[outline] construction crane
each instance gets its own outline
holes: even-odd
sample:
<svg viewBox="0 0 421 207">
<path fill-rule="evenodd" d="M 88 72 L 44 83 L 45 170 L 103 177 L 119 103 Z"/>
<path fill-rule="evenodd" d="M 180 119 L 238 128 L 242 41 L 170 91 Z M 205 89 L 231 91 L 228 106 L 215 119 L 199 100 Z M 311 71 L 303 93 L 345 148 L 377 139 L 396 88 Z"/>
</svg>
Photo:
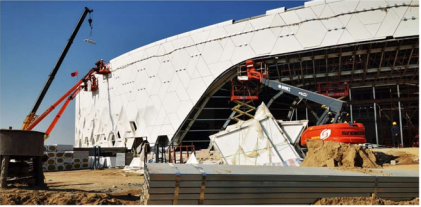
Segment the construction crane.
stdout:
<svg viewBox="0 0 421 207">
<path fill-rule="evenodd" d="M 258 81 L 263 85 L 278 91 L 280 92 L 273 97 L 276 98 L 285 93 L 293 95 L 297 97 L 292 106 L 288 116 L 291 117 L 296 105 L 303 101 L 310 110 L 312 115 L 317 119 L 316 126 L 309 127 L 301 136 L 301 145 L 306 145 L 306 140 L 311 139 L 319 139 L 323 140 L 357 144 L 366 143 L 365 132 L 365 127 L 360 123 L 353 123 L 353 119 L 349 123 L 345 123 L 345 118 L 348 114 L 344 109 L 346 102 L 313 92 L 296 87 L 274 80 L 268 79 L 267 67 L 262 66 L 262 62 L 255 63 L 253 60 L 247 60 L 245 66 L 239 66 L 237 74 L 241 76 L 236 77 L 240 82 L 251 81 Z M 312 110 L 307 103 L 307 100 L 310 101 L 321 104 L 324 112 L 319 116 Z M 245 101 L 249 100 L 247 96 L 240 96 L 233 91 L 231 99 Z M 254 89 L 246 89 L 250 91 Z M 256 100 L 254 96 L 252 100 Z"/>
<path fill-rule="evenodd" d="M 23 130 L 29 130 L 33 129 L 34 123 L 37 119 L 36 113 L 44 97 L 53 81 L 55 76 L 68 52 L 73 42 L 73 41 L 77 34 L 80 28 L 88 13 L 92 13 L 94 11 L 86 7 L 85 7 L 81 17 L 67 42 L 67 43 L 58 60 L 55 66 L 52 70 L 47 80 L 32 109 L 26 117 L 21 128 Z M 92 20 L 90 17 L 89 22 L 91 28 L 92 30 Z"/>
</svg>

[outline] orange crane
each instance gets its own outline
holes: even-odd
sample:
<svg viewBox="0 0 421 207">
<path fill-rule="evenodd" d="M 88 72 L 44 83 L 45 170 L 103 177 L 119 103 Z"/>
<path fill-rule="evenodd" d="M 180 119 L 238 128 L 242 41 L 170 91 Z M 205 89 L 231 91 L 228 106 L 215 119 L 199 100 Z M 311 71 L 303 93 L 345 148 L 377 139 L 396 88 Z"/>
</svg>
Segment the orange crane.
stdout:
<svg viewBox="0 0 421 207">
<path fill-rule="evenodd" d="M 53 80 L 62 63 L 76 36 L 84 20 L 87 15 L 93 12 L 93 10 L 92 10 L 87 7 L 85 7 L 81 17 L 77 24 L 68 41 L 55 66 L 52 70 L 43 88 L 30 112 L 26 117 L 21 128 L 23 130 L 30 130 L 34 127 L 29 127 L 34 124 L 34 122 L 37 118 L 36 113 Z M 89 18 L 89 23 L 92 29 L 92 20 L 93 19 Z"/>
<path fill-rule="evenodd" d="M 73 99 L 77 96 L 82 89 L 89 91 L 89 84 L 90 85 L 90 90 L 93 91 L 98 90 L 98 83 L 96 78 L 93 74 L 107 74 L 111 71 L 104 65 L 102 59 L 100 64 L 96 66 L 98 67 L 92 69 L 81 79 L 73 86 L 62 96 L 58 100 L 39 116 L 38 116 L 22 130 L 32 130 L 36 126 L 48 115 L 61 103 L 66 99 L 66 100 L 54 119 L 50 125 L 45 133 L 44 141 L 46 140 L 58 121 L 72 99 Z M 91 84 L 87 83 L 91 81 Z"/>
</svg>

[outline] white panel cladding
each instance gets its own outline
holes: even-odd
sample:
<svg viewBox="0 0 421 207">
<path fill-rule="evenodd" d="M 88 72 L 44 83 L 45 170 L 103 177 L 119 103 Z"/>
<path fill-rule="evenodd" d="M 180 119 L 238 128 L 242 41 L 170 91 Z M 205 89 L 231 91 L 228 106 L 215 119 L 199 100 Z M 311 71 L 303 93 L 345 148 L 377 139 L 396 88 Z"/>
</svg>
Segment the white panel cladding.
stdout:
<svg viewBox="0 0 421 207">
<path fill-rule="evenodd" d="M 157 117 L 158 113 L 155 109 L 155 107 L 151 106 L 150 106 L 146 108 L 144 116 L 145 123 L 146 127 L 152 126 L 154 123 Z"/>
<path fill-rule="evenodd" d="M 279 13 L 285 12 L 285 7 L 280 7 L 282 8 L 271 9 L 273 10 L 268 10 L 266 11 L 266 15 L 274 14 Z"/>
<path fill-rule="evenodd" d="M 344 31 L 343 29 L 338 29 L 336 30 L 332 30 L 329 32 L 327 32 L 321 44 L 321 46 L 327 46 L 337 44 L 342 35 Z"/>
<path fill-rule="evenodd" d="M 168 114 L 167 115 L 167 116 L 174 130 L 175 129 L 176 129 L 180 126 L 181 122 L 176 113 L 170 113 Z"/>
<path fill-rule="evenodd" d="M 346 28 L 354 39 L 357 40 L 365 40 L 373 37 L 371 35 L 356 15 L 352 15 L 351 19 Z"/>
<path fill-rule="evenodd" d="M 211 75 L 211 72 L 210 72 L 206 63 L 202 57 L 199 57 L 199 59 L 198 63 L 196 67 L 198 72 L 199 72 L 200 76 L 203 77 Z M 218 44 L 220 43 L 215 43 Z"/>
<path fill-rule="evenodd" d="M 240 29 L 239 33 L 237 33 L 233 36 L 231 36 L 231 39 L 237 47 L 238 47 L 249 44 L 254 34 L 254 29 L 252 25 L 248 22 L 245 22 L 246 24 L 242 32 Z"/>
<path fill-rule="evenodd" d="M 176 72 L 176 76 L 177 74 L 180 80 L 181 84 L 178 84 L 177 88 L 181 86 L 182 87 L 187 88 L 189 84 L 191 79 L 189 75 L 187 70 L 185 69 L 181 70 L 179 70 Z M 194 68 L 193 70 L 195 70 Z"/>
<path fill-rule="evenodd" d="M 375 36 L 381 24 L 382 23 L 375 23 L 377 24 L 373 24 L 365 25 L 366 28 L 370 33 L 373 37 Z"/>
<path fill-rule="evenodd" d="M 132 101 L 127 104 L 127 106 L 126 115 L 128 120 L 133 121 L 136 119 L 137 111 L 138 111 L 136 103 L 133 101 Z"/>
<path fill-rule="evenodd" d="M 177 110 L 177 116 L 180 120 L 184 120 L 184 119 L 188 114 L 192 108 L 193 106 L 192 102 L 189 100 L 185 100 L 187 101 L 181 101 L 179 106 Z"/>
<path fill-rule="evenodd" d="M 173 125 L 164 125 L 160 128 L 159 135 L 169 135 L 174 133 L 175 132 L 172 126 Z"/>
<path fill-rule="evenodd" d="M 382 38 L 389 36 L 401 37 L 419 35 L 418 28 L 419 7 L 407 7 L 408 3 L 418 5 L 418 1 L 395 1 L 391 0 L 371 1 L 339 1 L 323 0 L 316 3 L 309 3 L 304 7 L 286 11 L 282 8 L 268 11 L 266 15 L 237 23 L 231 20 L 164 39 L 136 49 L 111 60 L 112 73 L 107 76 L 97 75 L 99 82 L 99 92 L 81 92 L 77 98 L 75 126 L 75 145 L 79 147 L 85 145 L 85 137 L 89 140 L 94 136 L 101 135 L 101 141 L 95 143 L 105 146 L 111 146 L 110 134 L 119 133 L 122 138 L 116 140 L 115 146 L 124 146 L 124 137 L 145 136 L 153 143 L 158 135 L 168 135 L 170 139 L 208 87 L 216 78 L 236 64 L 257 56 L 272 55 L 278 56 L 303 50 L 307 48 L 327 47 Z M 135 121 L 137 129 L 133 134 L 129 121 Z M 93 142 L 87 142 L 90 147 Z"/>
<path fill-rule="evenodd" d="M 203 92 L 206 88 L 206 86 L 202 79 L 203 78 L 197 78 L 191 80 L 189 85 L 186 91 L 189 96 L 191 101 L 195 103 L 197 102 L 203 93 Z"/>
<path fill-rule="evenodd" d="M 355 42 L 355 40 L 348 31 L 349 30 L 344 30 L 344 31 L 341 36 L 337 44 L 343 44 Z"/>
<path fill-rule="evenodd" d="M 419 7 L 411 7 L 410 9 L 409 7 L 403 18 L 396 31 L 395 32 L 394 37 L 401 37 L 409 35 L 410 36 L 415 35 L 419 35 Z"/>
<path fill-rule="evenodd" d="M 209 65 L 209 67 L 212 73 L 214 78 L 219 76 L 222 72 L 227 71 L 225 70 L 229 68 L 233 65 L 231 61 L 222 61 L 217 63 Z"/>
<path fill-rule="evenodd" d="M 319 5 L 310 7 L 313 11 L 317 17 L 321 17 L 320 16 L 325 8 L 325 4 L 323 4 Z"/>
<path fill-rule="evenodd" d="M 258 29 L 268 28 L 271 24 L 272 23 L 274 18 L 277 15 L 268 15 L 266 16 L 250 20 L 250 22 L 253 27 L 253 28 Z"/>
<path fill-rule="evenodd" d="M 386 16 L 383 22 L 384 23 L 381 23 L 380 27 L 377 32 L 375 37 L 380 37 L 393 36 L 394 33 L 401 20 L 402 19 L 398 17 L 395 12 L 391 11 L 386 15 Z"/>
<path fill-rule="evenodd" d="M 255 54 L 251 48 L 248 44 L 244 46 L 239 47 L 241 46 L 236 47 L 236 48 L 231 58 L 231 62 L 235 64 L 239 63 L 250 57 L 254 57 L 255 55 Z"/>
<path fill-rule="evenodd" d="M 359 0 L 346 0 L 344 1 L 338 1 L 330 3 L 326 2 L 328 3 L 327 6 L 329 6 L 336 15 L 350 13 L 355 11 L 357 6 L 360 2 Z M 373 2 L 374 4 L 374 1 Z"/>
<path fill-rule="evenodd" d="M 158 71 L 158 76 L 163 83 L 168 82 L 172 79 L 173 73 L 174 75 L 175 70 L 171 62 L 167 61 L 166 61 L 162 63 L 161 63 L 159 68 Z"/>
<path fill-rule="evenodd" d="M 298 23 L 302 21 L 299 17 L 295 12 L 296 11 L 288 11 L 286 12 L 280 14 L 280 15 L 287 25 L 288 24 L 293 24 Z"/>
<path fill-rule="evenodd" d="M 320 16 L 320 18 L 327 18 L 320 21 L 322 21 L 322 22 L 328 30 L 330 29 L 332 30 L 336 28 L 340 28 L 344 26 L 345 26 L 339 18 L 333 17 L 331 16 L 335 16 L 335 13 L 329 8 L 331 7 L 326 6 Z M 347 16 L 349 16 L 348 14 Z"/>
<path fill-rule="evenodd" d="M 304 5 L 306 7 L 312 7 L 317 6 L 322 4 L 323 5 L 327 2 L 324 0 L 310 0 L 312 1 L 305 2 Z"/>
<path fill-rule="evenodd" d="M 177 86 L 179 85 L 177 84 L 181 84 L 180 81 L 179 76 L 178 78 L 178 74 L 174 74 L 171 81 L 170 81 L 167 91 L 167 93 L 176 91 Z M 180 70 L 176 70 L 176 73 L 180 72 L 178 71 Z"/>
<path fill-rule="evenodd" d="M 386 17 L 387 13 L 386 11 L 376 10 L 372 11 L 367 11 L 356 14 L 356 15 L 361 22 L 362 24 L 366 25 L 370 24 L 374 24 L 383 22 L 384 18 Z"/>
<path fill-rule="evenodd" d="M 293 51 L 302 50 L 303 48 L 298 41 L 293 35 L 290 35 L 286 36 L 285 34 L 285 36 L 278 38 L 276 42 L 272 51 L 272 54 L 276 54 L 292 52 Z"/>
<path fill-rule="evenodd" d="M 235 48 L 236 48 L 234 43 L 233 43 L 231 39 L 227 39 L 227 41 L 223 51 L 221 54 L 219 62 L 220 61 L 226 61 L 231 59 L 233 52 L 234 54 Z"/>
<path fill-rule="evenodd" d="M 273 33 L 272 31 L 268 30 L 262 30 L 255 33 L 252 40 L 251 39 L 250 45 L 255 53 L 257 54 L 255 55 L 260 55 L 267 54 L 271 52 L 274 44 L 276 42 L 277 38 Z M 263 38 L 266 41 L 262 41 Z"/>
<path fill-rule="evenodd" d="M 271 24 L 270 25 L 272 31 L 276 37 L 279 36 L 280 33 L 282 29 L 282 26 L 286 25 L 286 24 L 282 18 L 281 18 L 279 14 L 275 14 L 274 17 L 274 18 Z"/>
<path fill-rule="evenodd" d="M 319 21 L 315 21 L 313 22 L 308 22 L 304 23 L 301 25 L 299 30 L 295 36 L 304 48 L 319 46 L 323 40 L 327 32 L 326 29 L 323 24 Z"/>
<path fill-rule="evenodd" d="M 219 59 L 223 50 L 222 46 L 221 45 L 218 41 L 214 41 L 206 43 L 204 49 L 202 53 L 202 56 L 206 62 L 206 64 L 211 64 L 217 62 L 218 62 Z M 200 70 L 199 71 L 200 73 Z"/>
<path fill-rule="evenodd" d="M 194 71 L 195 73 L 197 62 L 198 64 L 199 56 L 200 55 L 195 55 L 197 56 L 192 56 L 189 60 L 188 64 L 187 64 L 186 68 L 188 75 L 193 76 Z"/>
<path fill-rule="evenodd" d="M 180 103 L 180 98 L 179 100 L 178 96 L 176 92 L 171 92 L 166 95 L 164 100 L 163 101 L 163 105 L 166 112 L 167 113 L 175 113 Z"/>
<path fill-rule="evenodd" d="M 311 8 L 305 8 L 297 10 L 295 12 L 301 20 L 301 21 L 305 21 L 314 19 L 318 17 L 313 11 Z"/>
<path fill-rule="evenodd" d="M 155 126 L 159 126 L 163 124 L 166 117 L 166 111 L 164 110 L 160 110 L 159 112 L 158 110 L 158 115 L 156 119 L 154 124 Z"/>
<path fill-rule="evenodd" d="M 405 13 L 407 12 L 408 8 L 409 7 L 392 7 L 391 10 L 396 14 L 399 19 L 402 19 Z M 390 9 L 389 10 L 390 12 Z"/>
</svg>

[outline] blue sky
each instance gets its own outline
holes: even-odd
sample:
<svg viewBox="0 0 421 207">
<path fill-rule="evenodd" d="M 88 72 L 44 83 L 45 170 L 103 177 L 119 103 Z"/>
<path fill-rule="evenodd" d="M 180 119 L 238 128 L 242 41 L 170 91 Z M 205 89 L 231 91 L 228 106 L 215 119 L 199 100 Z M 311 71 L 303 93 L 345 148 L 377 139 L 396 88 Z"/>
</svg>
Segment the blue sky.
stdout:
<svg viewBox="0 0 421 207">
<path fill-rule="evenodd" d="M 147 44 L 175 35 L 231 19 L 238 20 L 263 14 L 268 10 L 283 7 L 289 8 L 303 5 L 303 1 L 269 1 L 265 2 L 239 1 L 232 2 L 222 1 L 199 2 L 189 1 L 152 2 L 138 1 L 118 2 L 112 1 L 56 2 L 48 1 L 44 2 L 32 1 L 28 2 L 0 1 L 0 8 L 0 128 L 11 126 L 15 129 L 20 129 L 24 119 L 31 109 L 46 81 L 48 76 L 58 59 L 85 6 L 93 9 L 93 38 L 98 45 L 92 45 L 82 41 L 89 37 L 90 28 L 86 18 L 37 113 L 40 114 L 45 110 L 76 83 L 79 79 L 70 77 L 70 73 L 78 70 L 80 75 L 86 74 L 98 59 L 110 60 L 122 54 Z M 74 144 L 75 102 L 71 102 L 51 134 L 47 144 Z M 33 130 L 42 131 L 46 130 L 61 106 L 60 106 Z"/>
</svg>

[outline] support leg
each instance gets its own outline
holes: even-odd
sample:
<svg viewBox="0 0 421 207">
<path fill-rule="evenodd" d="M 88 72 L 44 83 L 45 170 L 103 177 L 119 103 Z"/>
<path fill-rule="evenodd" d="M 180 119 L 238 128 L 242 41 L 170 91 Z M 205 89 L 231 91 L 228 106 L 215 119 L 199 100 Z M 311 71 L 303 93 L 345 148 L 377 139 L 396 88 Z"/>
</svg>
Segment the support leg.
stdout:
<svg viewBox="0 0 421 207">
<path fill-rule="evenodd" d="M 42 166 L 42 161 L 41 157 L 34 157 L 33 159 L 33 163 L 35 174 L 35 182 L 36 186 L 41 187 L 45 186 L 44 185 L 44 176 Z"/>
<path fill-rule="evenodd" d="M 7 186 L 7 178 L 9 165 L 10 157 L 7 155 L 3 155 L 2 158 L 1 165 L 2 163 L 1 168 L 0 180 L 1 184 L 0 187 L 2 188 L 6 188 Z"/>
</svg>

